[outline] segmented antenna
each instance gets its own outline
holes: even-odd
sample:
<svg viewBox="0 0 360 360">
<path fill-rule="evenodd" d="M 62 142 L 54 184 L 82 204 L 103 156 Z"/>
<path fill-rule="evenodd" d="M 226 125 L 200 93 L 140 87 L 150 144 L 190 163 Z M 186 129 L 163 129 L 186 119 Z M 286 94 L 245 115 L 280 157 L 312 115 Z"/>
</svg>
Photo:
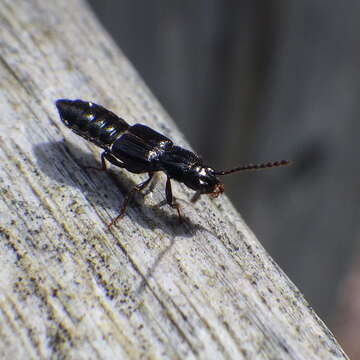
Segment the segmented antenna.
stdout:
<svg viewBox="0 0 360 360">
<path fill-rule="evenodd" d="M 291 164 L 291 161 L 286 160 L 282 160 L 280 161 L 271 162 L 256 164 L 247 164 L 230 170 L 224 171 L 215 171 L 215 174 L 220 176 L 225 175 L 236 172 L 243 171 L 261 170 L 264 169 L 278 167 L 287 166 Z"/>
</svg>

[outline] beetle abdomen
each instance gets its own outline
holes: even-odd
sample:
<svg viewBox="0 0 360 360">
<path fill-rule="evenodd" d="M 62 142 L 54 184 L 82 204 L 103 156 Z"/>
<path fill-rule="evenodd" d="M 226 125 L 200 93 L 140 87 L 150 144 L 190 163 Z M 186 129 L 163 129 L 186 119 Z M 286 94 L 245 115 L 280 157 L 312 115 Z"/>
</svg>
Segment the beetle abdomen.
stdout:
<svg viewBox="0 0 360 360">
<path fill-rule="evenodd" d="M 130 126 L 123 119 L 101 106 L 93 103 L 80 100 L 73 100 L 61 99 L 56 101 L 56 105 L 58 109 L 61 119 L 66 126 L 70 128 L 79 135 L 101 147 L 106 148 L 119 138 Z"/>
</svg>

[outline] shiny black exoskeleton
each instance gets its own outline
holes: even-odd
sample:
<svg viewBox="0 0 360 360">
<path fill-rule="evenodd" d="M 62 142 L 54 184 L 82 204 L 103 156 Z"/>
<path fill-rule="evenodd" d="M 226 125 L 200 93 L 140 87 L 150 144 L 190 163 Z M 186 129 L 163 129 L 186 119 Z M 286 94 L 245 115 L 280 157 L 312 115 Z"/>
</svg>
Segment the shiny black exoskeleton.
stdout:
<svg viewBox="0 0 360 360">
<path fill-rule="evenodd" d="M 224 187 L 217 176 L 244 170 L 253 170 L 288 165 L 289 161 L 280 161 L 254 165 L 250 164 L 227 171 L 216 171 L 210 167 L 203 165 L 202 160 L 197 155 L 190 151 L 174 145 L 172 141 L 163 135 L 144 125 L 138 124 L 131 126 L 124 120 L 102 106 L 89 102 L 78 100 L 61 99 L 56 101 L 56 105 L 63 123 L 77 134 L 101 147 L 105 150 L 101 155 L 102 166 L 101 171 L 106 169 L 106 160 L 115 165 L 134 173 L 148 173 L 148 179 L 134 187 L 126 197 L 118 215 L 109 225 L 110 226 L 123 216 L 129 201 L 134 193 L 143 189 L 149 184 L 155 172 L 162 171 L 167 175 L 166 188 L 166 200 L 169 205 L 176 208 L 180 217 L 179 207 L 174 201 L 171 186 L 171 179 L 181 182 L 196 192 L 192 200 L 194 203 L 202 193 L 215 197 L 224 192 Z"/>
</svg>

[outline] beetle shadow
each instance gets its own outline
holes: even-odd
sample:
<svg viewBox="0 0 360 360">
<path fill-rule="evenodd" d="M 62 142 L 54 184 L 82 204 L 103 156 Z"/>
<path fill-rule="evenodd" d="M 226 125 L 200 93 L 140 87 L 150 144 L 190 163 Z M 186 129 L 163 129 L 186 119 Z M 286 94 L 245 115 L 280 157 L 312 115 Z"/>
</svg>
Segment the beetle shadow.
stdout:
<svg viewBox="0 0 360 360">
<path fill-rule="evenodd" d="M 100 167 L 100 151 L 98 159 L 91 153 L 86 152 L 71 143 L 62 141 L 37 144 L 33 149 L 37 160 L 37 164 L 41 171 L 58 183 L 73 187 L 77 187 L 82 193 L 86 194 L 88 201 L 96 206 L 100 206 L 111 210 L 112 213 L 118 213 L 126 194 L 137 184 L 128 177 L 125 169 L 120 169 L 116 172 L 111 168 L 109 162 L 107 171 L 99 171 L 92 169 L 85 169 L 89 166 Z M 159 228 L 171 235 L 191 237 L 199 230 L 206 230 L 203 226 L 193 223 L 189 218 L 182 215 L 182 220 L 181 224 L 175 210 L 173 215 L 162 209 L 163 201 L 155 205 L 144 204 L 148 190 L 145 190 L 139 194 L 136 194 L 131 200 L 125 214 L 140 225 L 150 229 Z M 139 182 L 143 181 L 147 174 L 140 174 L 139 178 Z M 121 218 L 113 227 L 121 225 Z M 150 188 L 160 184 L 155 183 L 149 186 L 149 190 Z"/>
</svg>

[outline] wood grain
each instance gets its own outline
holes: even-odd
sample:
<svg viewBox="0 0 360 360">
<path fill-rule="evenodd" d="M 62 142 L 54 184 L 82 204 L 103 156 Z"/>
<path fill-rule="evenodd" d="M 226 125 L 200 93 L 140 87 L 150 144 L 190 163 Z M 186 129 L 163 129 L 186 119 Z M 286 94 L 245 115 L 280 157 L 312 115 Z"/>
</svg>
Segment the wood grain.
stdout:
<svg viewBox="0 0 360 360">
<path fill-rule="evenodd" d="M 48 358 L 90 359 L 345 359 L 345 355 L 329 331 L 308 305 L 296 288 L 268 255 L 225 196 L 215 200 L 203 198 L 195 205 L 189 203 L 191 192 L 180 185 L 174 185 L 175 195 L 181 203 L 185 221 L 181 226 L 173 209 L 159 205 L 164 199 L 164 178 L 161 174 L 153 192 L 145 197 L 138 196 L 129 208 L 124 219 L 109 231 L 105 225 L 115 216 L 126 191 L 144 178 L 113 168 L 104 174 L 82 168 L 99 162 L 99 150 L 64 127 L 58 118 L 54 104 L 57 98 L 80 98 L 100 103 L 132 123 L 141 122 L 150 125 L 184 146 L 186 142 L 126 58 L 115 46 L 82 1 L 5 0 L 0 9 L 1 68 L 0 119 L 0 265 L 0 355 L 2 359 Z"/>
</svg>

